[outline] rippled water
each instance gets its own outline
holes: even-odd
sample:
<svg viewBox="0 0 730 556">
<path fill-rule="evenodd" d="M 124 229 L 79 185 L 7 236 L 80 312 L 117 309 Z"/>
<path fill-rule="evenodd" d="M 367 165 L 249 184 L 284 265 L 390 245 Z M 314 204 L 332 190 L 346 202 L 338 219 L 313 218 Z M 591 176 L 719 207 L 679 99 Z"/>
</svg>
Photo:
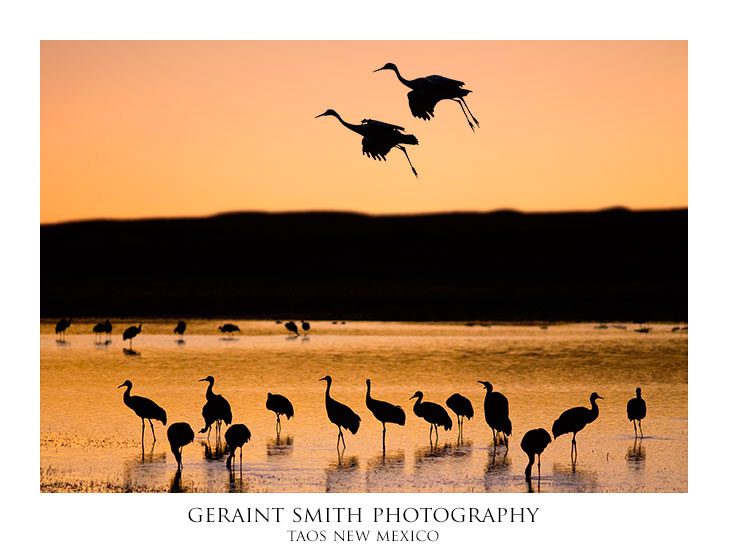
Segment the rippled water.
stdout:
<svg viewBox="0 0 730 556">
<path fill-rule="evenodd" d="M 135 355 L 124 354 L 121 331 L 131 323 L 116 323 L 111 344 L 96 344 L 91 323 L 74 321 L 63 343 L 56 341 L 52 323 L 41 322 L 40 487 L 42 491 L 329 492 L 439 492 L 528 491 L 523 472 L 528 459 L 518 445 L 526 430 L 539 427 L 548 429 L 564 409 L 588 405 L 593 390 L 602 395 L 599 418 L 578 434 L 578 465 L 570 465 L 570 434 L 553 441 L 543 454 L 541 492 L 658 492 L 687 490 L 688 432 L 687 414 L 688 332 L 670 330 L 677 325 L 654 324 L 648 334 L 635 333 L 632 323 L 598 329 L 595 324 L 569 324 L 550 327 L 350 322 L 343 324 L 313 322 L 309 336 L 289 337 L 281 324 L 270 322 L 237 322 L 243 332 L 227 340 L 217 331 L 218 321 L 189 321 L 184 343 L 178 343 L 172 333 L 174 321 L 144 322 L 142 333 L 134 341 Z M 147 428 L 144 450 L 141 441 L 141 421 L 123 402 L 120 384 L 129 378 L 134 384 L 132 394 L 151 398 L 167 411 L 168 423 L 187 420 L 196 432 L 204 426 L 201 412 L 207 384 L 198 380 L 210 374 L 216 378 L 214 391 L 226 397 L 232 406 L 234 423 L 245 423 L 252 432 L 252 441 L 244 447 L 243 471 L 230 475 L 225 466 L 224 447 L 200 434 L 183 451 L 184 469 L 179 476 L 162 424 L 155 422 L 156 444 Z M 471 399 L 476 417 L 464 423 L 464 443 L 458 443 L 456 428 L 440 434 L 437 446 L 429 445 L 429 424 L 414 415 L 410 398 L 417 389 L 423 391 L 425 400 L 442 404 L 455 391 Z M 509 448 L 492 446 L 492 435 L 483 418 L 484 391 L 477 380 L 488 380 L 509 398 L 513 431 Z M 363 419 L 357 436 L 345 431 L 347 447 L 343 454 L 336 450 L 337 428 L 328 421 L 324 404 L 325 383 L 317 380 L 327 374 L 333 376 L 332 397 L 350 406 Z M 373 397 L 401 405 L 407 412 L 406 426 L 389 425 L 386 455 L 382 455 L 381 426 L 365 406 L 365 379 L 373 380 Z M 626 417 L 626 403 L 640 385 L 648 407 L 643 441 L 635 444 L 633 427 Z M 293 402 L 295 414 L 276 439 L 274 414 L 265 409 L 267 392 L 284 394 Z"/>
</svg>

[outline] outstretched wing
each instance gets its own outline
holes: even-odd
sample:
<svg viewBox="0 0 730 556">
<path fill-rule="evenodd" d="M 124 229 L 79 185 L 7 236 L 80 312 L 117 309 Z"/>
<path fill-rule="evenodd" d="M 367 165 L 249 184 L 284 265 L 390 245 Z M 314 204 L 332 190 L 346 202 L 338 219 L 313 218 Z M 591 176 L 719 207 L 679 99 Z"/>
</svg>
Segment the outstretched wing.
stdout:
<svg viewBox="0 0 730 556">
<path fill-rule="evenodd" d="M 434 115 L 435 104 L 438 100 L 434 101 L 433 99 L 429 98 L 414 90 L 407 95 L 411 111 L 413 116 L 419 118 L 426 120 L 430 120 Z"/>
<path fill-rule="evenodd" d="M 392 147 L 392 144 L 379 141 L 375 141 L 372 139 L 368 139 L 368 137 L 364 137 L 362 141 L 362 146 L 363 154 L 376 160 L 386 160 L 386 156 Z"/>
<path fill-rule="evenodd" d="M 457 88 L 461 87 L 465 85 L 465 83 L 460 81 L 455 80 L 438 75 L 432 75 L 425 78 L 425 79 L 429 84 L 441 86 L 446 87 L 453 87 Z"/>
<path fill-rule="evenodd" d="M 361 123 L 373 128 L 385 130 L 393 130 L 406 131 L 403 127 L 371 119 L 363 119 Z"/>
</svg>

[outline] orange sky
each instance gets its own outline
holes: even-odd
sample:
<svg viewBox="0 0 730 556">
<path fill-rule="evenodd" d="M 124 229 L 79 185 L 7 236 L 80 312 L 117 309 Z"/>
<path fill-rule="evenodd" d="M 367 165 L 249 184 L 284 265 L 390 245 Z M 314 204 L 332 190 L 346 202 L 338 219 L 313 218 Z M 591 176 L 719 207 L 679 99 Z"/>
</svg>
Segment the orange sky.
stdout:
<svg viewBox="0 0 730 556">
<path fill-rule="evenodd" d="M 530 211 L 600 208 L 619 205 L 638 208 L 687 206 L 687 43 L 683 41 L 651 42 L 434 41 L 208 42 L 42 41 L 41 46 L 41 223 L 102 217 L 190 216 L 242 210 L 350 210 L 373 213 L 404 213 L 509 208 Z M 395 62 L 406 79 L 437 74 L 463 81 L 472 92 L 466 100 L 482 127 L 472 134 L 457 103 L 444 100 L 436 106 L 436 118 L 428 122 L 411 117 L 404 87 L 390 71 L 371 72 L 388 62 Z M 418 137 L 420 145 L 407 148 L 420 179 L 414 178 L 401 152 L 391 151 L 386 162 L 374 162 L 361 154 L 361 137 L 341 126 L 334 118 L 313 118 L 331 107 L 353 124 L 367 117 L 400 125 Z"/>
</svg>

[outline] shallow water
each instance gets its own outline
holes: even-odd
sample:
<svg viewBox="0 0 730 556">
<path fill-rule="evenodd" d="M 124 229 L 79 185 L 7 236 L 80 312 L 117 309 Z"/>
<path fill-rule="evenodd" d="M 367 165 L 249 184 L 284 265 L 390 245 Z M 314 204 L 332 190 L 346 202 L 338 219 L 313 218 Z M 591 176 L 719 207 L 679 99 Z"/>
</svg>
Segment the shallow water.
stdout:
<svg viewBox="0 0 730 556">
<path fill-rule="evenodd" d="M 347 322 L 313 322 L 309 336 L 288 336 L 282 325 L 271 322 L 237 322 L 242 332 L 227 340 L 217 331 L 218 321 L 189 320 L 184 342 L 175 340 L 172 321 L 145 322 L 133 345 L 136 355 L 125 354 L 120 332 L 132 322 L 116 323 L 111 344 L 95 343 L 91 322 L 73 322 L 64 342 L 56 342 L 53 323 L 41 322 L 40 490 L 115 492 L 160 491 L 207 492 L 528 492 L 687 492 L 688 426 L 687 418 L 688 332 L 672 332 L 673 324 L 652 324 L 649 334 L 635 333 L 633 323 L 598 329 L 594 323 L 536 326 Z M 156 444 L 147 427 L 144 450 L 141 441 L 141 421 L 123 402 L 120 384 L 127 378 L 134 383 L 132 394 L 151 398 L 167 411 L 168 423 L 188 421 L 196 432 L 204 426 L 201 414 L 207 384 L 198 380 L 210 374 L 216 378 L 214 389 L 231 403 L 234 423 L 246 423 L 253 438 L 244 448 L 243 470 L 230 474 L 225 466 L 224 447 L 200 433 L 183 451 L 184 468 L 179 476 L 162 424 L 155 421 Z M 527 429 L 542 427 L 548 430 L 562 411 L 578 405 L 587 406 L 593 390 L 601 394 L 599 418 L 578 434 L 578 462 L 571 466 L 569 434 L 552 441 L 542 455 L 541 482 L 526 483 L 523 472 L 528 459 L 518 445 Z M 411 397 L 416 390 L 424 391 L 424 400 L 442 404 L 455 391 L 471 399 L 476 416 L 465 422 L 463 442 L 457 442 L 456 418 L 452 431 L 440 431 L 437 445 L 429 445 L 429 425 L 413 414 Z M 483 415 L 484 388 L 476 380 L 488 380 L 509 398 L 513 430 L 508 451 L 501 445 L 495 448 Z M 363 420 L 356 436 L 345 431 L 346 450 L 337 452 L 337 427 L 328 421 L 324 404 L 325 383 L 317 380 L 327 374 L 333 376 L 332 397 L 350 406 Z M 365 379 L 372 379 L 372 397 L 401 405 L 406 410 L 406 426 L 388 425 L 386 454 L 382 453 L 382 427 L 365 406 Z M 643 441 L 635 443 L 633 427 L 626 417 L 626 403 L 640 385 L 648 407 Z M 282 432 L 277 442 L 274 414 L 265 409 L 267 392 L 284 394 L 294 403 L 294 419 L 282 421 Z"/>
</svg>

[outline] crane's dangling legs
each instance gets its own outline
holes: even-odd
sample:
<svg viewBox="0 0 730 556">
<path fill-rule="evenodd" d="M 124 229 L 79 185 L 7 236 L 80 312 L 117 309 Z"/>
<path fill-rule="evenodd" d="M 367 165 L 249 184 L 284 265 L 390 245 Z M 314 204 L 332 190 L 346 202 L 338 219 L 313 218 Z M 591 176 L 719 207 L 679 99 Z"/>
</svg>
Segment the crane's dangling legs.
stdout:
<svg viewBox="0 0 730 556">
<path fill-rule="evenodd" d="M 638 436 L 637 425 L 636 420 L 633 420 L 633 423 L 635 431 L 635 438 L 639 437 Z"/>
<path fill-rule="evenodd" d="M 639 421 L 639 428 L 641 436 L 642 440 L 643 438 L 643 431 L 641 425 L 641 418 Z"/>
<path fill-rule="evenodd" d="M 142 418 L 142 441 L 143 451 L 144 449 L 144 439 L 145 425 L 144 418 Z"/>
<path fill-rule="evenodd" d="M 396 148 L 400 149 L 404 153 L 413 172 L 416 177 L 418 179 L 418 175 L 415 168 L 413 166 L 411 162 L 405 147 L 404 147 L 400 145 L 396 145 Z"/>
<path fill-rule="evenodd" d="M 149 422 L 152 429 L 153 435 L 153 445 L 156 441 L 156 439 L 154 431 L 154 427 L 152 422 L 151 419 L 148 419 Z"/>
<path fill-rule="evenodd" d="M 279 436 L 281 429 L 280 415 L 277 412 L 277 420 L 276 429 L 277 437 Z"/>
<path fill-rule="evenodd" d="M 383 453 L 385 456 L 386 444 L 385 440 L 386 438 L 386 426 L 384 421 L 383 424 L 383 435 L 382 439 L 383 449 Z"/>
<path fill-rule="evenodd" d="M 478 120 L 474 117 L 465 101 L 463 97 L 459 99 L 460 100 L 466 108 L 477 127 L 480 127 Z"/>
<path fill-rule="evenodd" d="M 456 102 L 461 108 L 470 127 L 473 132 L 475 132 L 475 129 L 461 102 L 458 101 L 460 100 L 454 99 L 450 99 Z"/>
</svg>

